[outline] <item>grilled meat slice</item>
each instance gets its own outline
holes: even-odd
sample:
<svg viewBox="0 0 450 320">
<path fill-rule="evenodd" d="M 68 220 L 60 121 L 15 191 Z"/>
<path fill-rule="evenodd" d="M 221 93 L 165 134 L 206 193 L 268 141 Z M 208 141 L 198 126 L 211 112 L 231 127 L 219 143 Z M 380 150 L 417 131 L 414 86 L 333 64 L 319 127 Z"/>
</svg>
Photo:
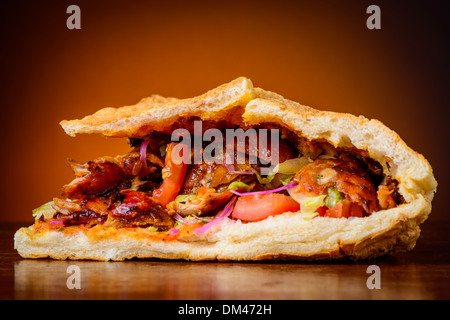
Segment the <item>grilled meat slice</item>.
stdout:
<svg viewBox="0 0 450 320">
<path fill-rule="evenodd" d="M 198 216 L 204 214 L 211 212 L 216 209 L 228 202 L 233 195 L 232 193 L 227 190 L 223 192 L 218 192 L 213 188 L 201 187 L 198 192 L 195 198 L 191 200 L 186 201 L 185 203 L 173 201 L 167 205 L 167 209 L 171 212 L 180 214 L 181 216 L 196 215 Z"/>
<path fill-rule="evenodd" d="M 303 193 L 307 195 L 314 196 L 325 194 L 329 187 L 334 187 L 340 192 L 344 194 L 349 201 L 354 202 L 362 206 L 366 212 L 370 213 L 377 210 L 377 196 L 374 185 L 370 179 L 367 173 L 356 160 L 328 159 L 318 159 L 306 165 L 296 174 L 294 178 L 299 184 L 294 191 Z"/>
<path fill-rule="evenodd" d="M 135 176 L 144 177 L 156 171 L 157 167 L 152 165 L 143 166 L 140 160 L 140 155 L 136 152 L 132 152 L 124 155 L 118 156 L 114 158 L 110 157 L 102 157 L 88 162 L 84 164 L 79 164 L 70 160 L 69 163 L 76 174 L 77 178 L 62 188 L 62 196 L 69 199 L 76 199 L 102 197 L 104 198 L 109 196 L 113 193 L 118 193 L 119 191 L 130 187 L 130 179 Z M 149 152 L 147 159 L 155 162 L 159 165 L 162 164 L 161 160 L 157 155 L 150 156 Z"/>
<path fill-rule="evenodd" d="M 125 195 L 123 202 L 112 210 L 105 225 L 113 225 L 117 227 L 144 226 L 148 226 L 169 227 L 173 225 L 174 221 L 169 215 L 166 210 L 162 208 L 160 204 L 155 200 L 146 192 L 125 190 L 120 193 Z"/>
</svg>

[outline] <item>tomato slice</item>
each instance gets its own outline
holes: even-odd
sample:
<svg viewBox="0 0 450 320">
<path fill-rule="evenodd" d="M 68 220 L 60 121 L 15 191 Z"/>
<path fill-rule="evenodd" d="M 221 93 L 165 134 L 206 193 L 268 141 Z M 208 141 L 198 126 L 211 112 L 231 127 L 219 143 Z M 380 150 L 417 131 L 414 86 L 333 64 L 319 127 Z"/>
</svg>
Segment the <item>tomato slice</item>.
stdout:
<svg viewBox="0 0 450 320">
<path fill-rule="evenodd" d="M 325 206 L 321 206 L 323 207 L 319 207 L 315 212 L 317 212 L 321 217 L 326 216 L 326 214 L 328 210 L 329 209 Z"/>
<path fill-rule="evenodd" d="M 252 222 L 263 220 L 269 216 L 279 215 L 285 212 L 295 212 L 300 210 L 300 206 L 298 202 L 289 197 L 282 194 L 274 193 L 268 193 L 270 194 L 258 195 L 241 196 L 237 201 L 231 216 L 236 219 Z"/>
<path fill-rule="evenodd" d="M 361 217 L 363 216 L 363 208 L 359 205 L 356 203 L 344 200 L 345 201 L 340 201 L 332 208 L 327 210 L 325 214 L 325 216 L 329 217 L 338 218 Z"/>
<path fill-rule="evenodd" d="M 174 200 L 178 194 L 182 186 L 185 176 L 187 168 L 186 160 L 178 161 L 174 161 L 176 157 L 172 157 L 172 152 L 177 143 L 171 142 L 167 147 L 167 151 L 165 159 L 165 165 L 162 170 L 163 178 L 163 182 L 161 186 L 157 189 L 153 191 L 152 197 L 155 199 L 164 207 L 170 202 Z M 181 156 L 184 158 L 184 155 Z"/>
</svg>

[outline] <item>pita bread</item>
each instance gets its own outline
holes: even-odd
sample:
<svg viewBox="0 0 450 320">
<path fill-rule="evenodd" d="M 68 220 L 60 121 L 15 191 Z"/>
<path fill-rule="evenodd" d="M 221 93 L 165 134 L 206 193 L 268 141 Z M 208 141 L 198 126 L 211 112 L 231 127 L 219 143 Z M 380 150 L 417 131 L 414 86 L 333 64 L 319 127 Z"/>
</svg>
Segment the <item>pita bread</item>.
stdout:
<svg viewBox="0 0 450 320">
<path fill-rule="evenodd" d="M 111 137 L 132 137 L 136 138 L 145 137 L 150 131 L 163 132 L 170 132 L 177 127 L 177 122 L 183 119 L 195 117 L 205 121 L 212 120 L 217 122 L 231 118 L 237 124 L 241 123 L 240 115 L 243 111 L 246 104 L 254 98 L 253 85 L 249 79 L 241 77 L 231 82 L 218 87 L 200 96 L 188 99 L 165 98 L 158 95 L 143 99 L 136 105 L 117 108 L 105 108 L 80 120 L 62 121 L 60 124 L 68 135 L 75 136 L 82 133 L 93 134 L 93 133 Z"/>
<path fill-rule="evenodd" d="M 248 127 L 269 124 L 286 128 L 300 136 L 312 140 L 325 140 L 336 147 L 356 148 L 365 152 L 383 166 L 385 173 L 399 181 L 399 193 L 405 198 L 405 203 L 391 209 L 374 212 L 369 217 L 342 219 L 319 217 L 309 220 L 299 219 L 299 214 L 290 212 L 268 218 L 258 222 L 247 223 L 227 218 L 200 235 L 185 231 L 174 239 L 169 235 L 161 236 L 146 228 L 116 228 L 99 225 L 89 228 L 73 226 L 60 231 L 41 229 L 36 227 L 22 228 L 15 233 L 15 247 L 23 258 L 35 258 L 113 260 L 118 261 L 135 258 L 152 258 L 197 260 L 308 260 L 349 258 L 355 260 L 370 258 L 413 249 L 420 234 L 420 224 L 426 220 L 431 211 L 431 204 L 437 185 L 430 165 L 425 158 L 408 147 L 397 134 L 378 121 L 343 113 L 320 111 L 286 99 L 279 95 L 253 86 L 250 80 L 242 77 L 195 98 L 179 99 L 154 96 L 141 100 L 137 105 L 118 108 L 106 108 L 80 120 L 62 121 L 61 125 L 67 134 L 73 136 L 84 133 L 93 133 L 111 137 L 143 137 L 152 132 L 170 132 L 187 119 L 197 119 L 219 123 L 223 126 L 241 126 Z"/>
</svg>

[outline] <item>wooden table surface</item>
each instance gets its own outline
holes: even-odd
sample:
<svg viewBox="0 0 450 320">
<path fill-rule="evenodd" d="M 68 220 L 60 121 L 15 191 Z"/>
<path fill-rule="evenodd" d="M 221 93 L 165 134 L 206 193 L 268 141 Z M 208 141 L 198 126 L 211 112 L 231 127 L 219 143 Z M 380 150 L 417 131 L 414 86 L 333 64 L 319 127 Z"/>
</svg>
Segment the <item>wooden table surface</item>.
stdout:
<svg viewBox="0 0 450 320">
<path fill-rule="evenodd" d="M 350 262 L 326 263 L 246 263 L 194 262 L 153 260 L 116 262 L 32 260 L 22 259 L 13 249 L 13 234 L 17 229 L 26 224 L 10 223 L 0 224 L 0 299 L 166 299 L 201 300 L 220 299 L 227 300 L 244 299 L 261 300 L 334 299 L 450 299 L 450 243 L 449 239 L 450 223 L 427 221 L 423 226 L 421 236 L 414 250 L 395 257 L 386 257 L 374 260 L 355 263 Z M 81 289 L 68 289 L 66 282 L 70 274 L 66 269 L 73 264 L 80 267 Z M 377 265 L 380 269 L 380 289 L 368 289 L 366 282 L 370 275 L 366 269 L 371 265 Z"/>
</svg>

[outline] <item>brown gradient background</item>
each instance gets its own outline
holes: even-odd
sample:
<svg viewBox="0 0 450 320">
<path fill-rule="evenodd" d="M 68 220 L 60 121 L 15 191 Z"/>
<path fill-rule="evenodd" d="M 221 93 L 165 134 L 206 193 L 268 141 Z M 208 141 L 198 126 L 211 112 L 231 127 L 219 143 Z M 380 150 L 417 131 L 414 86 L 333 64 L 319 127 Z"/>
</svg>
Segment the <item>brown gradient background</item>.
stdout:
<svg viewBox="0 0 450 320">
<path fill-rule="evenodd" d="M 72 179 L 73 175 L 66 163 L 66 158 L 84 161 L 105 155 L 121 154 L 129 150 L 125 140 L 88 136 L 68 137 L 59 126 L 60 120 L 80 118 L 103 107 L 131 104 L 154 93 L 182 98 L 198 95 L 218 85 L 240 76 L 250 77 L 255 85 L 279 93 L 288 98 L 320 109 L 362 114 L 369 118 L 377 118 L 396 131 L 413 148 L 424 155 L 432 163 L 439 186 L 430 220 L 449 219 L 447 204 L 449 196 L 448 131 L 449 61 L 449 25 L 443 1 L 235 1 L 77 1 L 9 1 L 2 5 L 0 24 L 2 36 L 1 66 L 2 200 L 0 221 L 15 221 L 32 222 L 31 210 L 59 195 L 61 186 Z M 366 9 L 372 3 L 381 7 L 382 30 L 366 29 Z M 67 30 L 66 25 L 66 9 L 72 3 L 81 7 L 81 30 Z"/>
</svg>

